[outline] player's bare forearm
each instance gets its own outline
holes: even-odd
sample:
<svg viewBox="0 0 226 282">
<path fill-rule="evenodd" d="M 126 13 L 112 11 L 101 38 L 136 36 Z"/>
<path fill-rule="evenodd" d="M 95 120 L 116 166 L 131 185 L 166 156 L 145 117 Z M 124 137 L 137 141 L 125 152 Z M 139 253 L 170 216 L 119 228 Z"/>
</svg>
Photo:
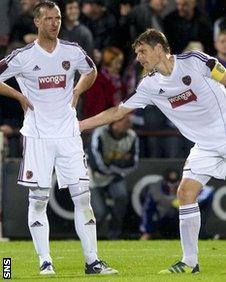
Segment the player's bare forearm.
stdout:
<svg viewBox="0 0 226 282">
<path fill-rule="evenodd" d="M 121 119 L 127 114 L 133 111 L 133 109 L 126 108 L 117 106 L 118 107 L 113 107 L 105 111 L 104 111 L 97 115 L 87 119 L 81 121 L 80 124 L 80 129 L 81 133 L 83 131 L 92 129 L 102 125 L 108 124 L 116 121 Z"/>
<path fill-rule="evenodd" d="M 75 87 L 74 86 L 73 93 L 73 97 L 72 106 L 75 107 L 77 103 L 77 101 L 80 95 L 90 88 L 93 84 L 95 80 L 97 75 L 97 72 L 96 67 L 91 73 L 84 75 L 86 74 L 83 74 L 81 75 L 79 80 Z"/>
<path fill-rule="evenodd" d="M 22 94 L 13 88 L 4 83 L 0 83 L 0 91 L 1 95 L 3 95 L 8 97 L 13 98 L 17 100 L 19 100 L 21 98 Z"/>
<path fill-rule="evenodd" d="M 0 83 L 0 94 L 14 99 L 18 100 L 18 101 L 21 105 L 24 111 L 26 111 L 29 107 L 32 111 L 33 109 L 33 107 L 24 95 L 13 88 L 4 83 Z"/>
</svg>

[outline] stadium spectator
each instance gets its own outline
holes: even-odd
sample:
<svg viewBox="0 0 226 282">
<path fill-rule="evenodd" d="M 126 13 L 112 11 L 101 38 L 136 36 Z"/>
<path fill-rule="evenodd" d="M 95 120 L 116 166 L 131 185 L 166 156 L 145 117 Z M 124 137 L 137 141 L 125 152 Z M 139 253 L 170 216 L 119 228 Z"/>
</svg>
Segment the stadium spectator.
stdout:
<svg viewBox="0 0 226 282">
<path fill-rule="evenodd" d="M 2 59 L 4 57 L 9 40 L 10 26 L 9 18 L 8 13 L 10 4 L 10 0 L 3 0 L 1 1 L 0 18 L 0 59 Z"/>
<path fill-rule="evenodd" d="M 97 222 L 97 229 L 101 234 L 101 232 L 106 224 L 105 236 L 109 239 L 119 239 L 122 232 L 123 222 L 127 206 L 128 198 L 124 177 L 135 169 L 138 163 L 139 151 L 138 139 L 135 133 L 131 128 L 131 115 L 129 115 L 120 120 L 110 125 L 101 127 L 95 130 L 92 136 L 91 145 L 89 148 L 89 156 L 91 196 L 91 200 Z M 111 214 L 111 220 L 106 219 Z M 111 205 L 107 204 L 111 199 Z"/>
<path fill-rule="evenodd" d="M 213 23 L 218 19 L 224 16 L 225 16 L 226 3 L 225 0 L 206 0 L 204 1 L 198 1 L 198 3 L 202 3 L 204 2 L 205 9 L 207 12 L 211 20 L 211 23 Z"/>
<path fill-rule="evenodd" d="M 141 33 L 145 31 L 147 28 L 151 28 L 152 27 L 157 29 L 163 31 L 163 24 L 161 16 L 160 16 L 163 11 L 166 7 L 168 3 L 168 0 L 150 0 L 149 2 L 144 4 L 140 4 L 134 7 L 134 9 L 129 13 L 128 17 L 130 28 L 132 41 Z"/>
<path fill-rule="evenodd" d="M 86 119 L 80 122 L 80 132 L 119 120 L 136 108 L 143 108 L 151 104 L 155 104 L 177 127 L 185 137 L 195 143 L 184 165 L 183 174 L 178 190 L 177 195 L 179 202 L 180 235 L 183 254 L 183 258 L 179 261 L 168 268 L 159 272 L 159 274 L 186 273 L 196 274 L 200 272 L 198 261 L 198 240 L 201 223 L 199 206 L 197 202 L 197 198 L 203 186 L 213 177 L 220 179 L 225 179 L 226 172 L 225 161 L 226 147 L 225 134 L 226 104 L 226 90 L 222 85 L 226 86 L 226 70 L 223 65 L 218 62 L 217 59 L 201 52 L 190 52 L 186 54 L 174 55 L 170 55 L 170 47 L 164 34 L 154 29 L 149 29 L 137 38 L 133 45 L 138 60 L 148 74 L 143 78 L 134 92 L 130 97 L 118 106 L 107 110 L 91 118 Z"/>
<path fill-rule="evenodd" d="M 20 14 L 21 11 L 20 6 L 20 0 L 1 0 L 0 17 L 0 60 L 4 57 L 9 43 L 9 39 L 12 26 Z"/>
<path fill-rule="evenodd" d="M 86 49 L 87 54 L 92 58 L 93 58 L 93 50 L 94 46 L 93 37 L 91 31 L 84 25 L 80 23 L 79 18 L 80 14 L 80 10 L 79 1 L 77 0 L 64 0 L 63 2 L 63 6 L 62 10 L 63 20 L 62 25 L 59 36 L 62 39 L 72 42 L 77 42 L 81 47 Z"/>
<path fill-rule="evenodd" d="M 216 57 L 221 64 L 226 68 L 226 29 L 221 31 L 220 31 L 216 38 L 215 43 L 215 48 L 217 52 L 216 55 Z"/>
<path fill-rule="evenodd" d="M 102 64 L 96 80 L 91 88 L 87 90 L 84 96 L 83 104 L 84 116 L 89 117 L 113 106 L 118 104 L 125 96 L 125 90 L 120 73 L 123 61 L 123 53 L 118 48 L 114 47 L 108 47 L 104 49 L 102 57 Z"/>
<path fill-rule="evenodd" d="M 21 132 L 24 137 L 24 152 L 17 184 L 29 187 L 28 225 L 36 251 L 39 257 L 41 275 L 55 274 L 49 247 L 49 224 L 46 211 L 52 183 L 52 172 L 55 167 L 60 188 L 68 188 L 74 205 L 74 220 L 77 233 L 81 240 L 85 261 L 85 274 L 112 274 L 117 272 L 98 259 L 97 253 L 96 230 L 96 223 L 90 202 L 89 181 L 75 109 L 79 96 L 92 85 L 96 77 L 96 68 L 93 62 L 80 47 L 69 42 L 61 41 L 57 38 L 61 24 L 61 14 L 58 6 L 53 1 L 45 1 L 39 3 L 34 9 L 34 21 L 38 31 L 38 37 L 36 41 L 22 48 L 15 51 L 0 62 L 0 81 L 4 81 L 13 76 L 17 78 L 24 96 L 19 93 L 14 89 L 3 83 L 0 84 L 0 92 L 8 96 L 20 99 L 23 107 L 26 111 L 23 125 Z M 81 76 L 75 87 L 73 82 L 76 69 L 80 72 Z M 28 96 L 33 104 L 29 103 L 25 96 Z"/>
<path fill-rule="evenodd" d="M 82 8 L 83 13 L 81 16 L 81 22 L 87 26 L 91 31 L 93 35 L 94 41 L 94 59 L 97 64 L 99 64 L 101 57 L 101 53 L 104 47 L 113 45 L 115 42 L 115 35 L 117 23 L 114 15 L 109 13 L 106 8 L 105 1 L 103 0 L 85 0 L 83 4 L 87 9 Z"/>
<path fill-rule="evenodd" d="M 214 41 L 216 40 L 218 35 L 221 31 L 226 30 L 226 16 L 224 17 L 222 17 L 218 19 L 214 22 Z"/>
<path fill-rule="evenodd" d="M 194 145 L 195 144 L 180 134 L 176 126 L 168 119 L 166 119 L 167 130 L 170 130 L 172 133 L 173 131 L 176 133 L 168 136 L 165 136 L 163 144 L 165 145 L 164 148 L 164 155 L 162 155 L 166 158 L 180 158 L 182 159 L 186 157 L 189 153 L 191 149 Z"/>
<path fill-rule="evenodd" d="M 165 171 L 163 179 L 155 183 L 151 184 L 147 187 L 147 191 L 144 196 L 144 200 L 142 208 L 142 214 L 141 221 L 140 230 L 142 234 L 140 238 L 142 240 L 146 240 L 155 238 L 155 236 L 164 237 L 167 233 L 167 238 L 174 237 L 178 235 L 178 202 L 176 198 L 177 189 L 179 185 L 180 177 L 179 171 L 173 168 Z"/>
<path fill-rule="evenodd" d="M 173 238 L 177 237 L 179 233 L 178 226 L 179 203 L 176 197 L 177 191 L 179 185 L 180 177 L 179 171 L 175 169 L 167 169 L 164 174 L 163 179 L 155 183 L 148 185 L 145 195 L 143 195 L 144 199 L 142 210 L 142 215 L 141 219 L 140 230 L 142 234 L 140 238 L 142 240 L 146 240 L 156 238 Z M 209 205 L 211 202 L 213 194 L 213 188 L 205 186 L 202 190 L 198 197 L 198 202 L 202 210 L 208 209 Z"/>
<path fill-rule="evenodd" d="M 147 106 L 143 111 L 144 122 L 144 126 L 141 128 L 144 130 L 151 131 L 149 132 L 158 131 L 163 131 L 167 129 L 166 124 L 166 118 L 158 108 L 154 106 Z M 145 141 L 145 155 L 146 157 L 155 158 L 160 158 L 164 157 L 165 149 L 165 137 L 155 136 L 146 136 Z"/>
<path fill-rule="evenodd" d="M 120 1 L 119 12 L 120 13 L 119 20 L 117 34 L 117 46 L 122 50 L 125 55 L 125 63 L 128 64 L 128 62 L 131 58 L 131 45 L 132 41 L 131 36 L 132 34 L 131 25 L 129 21 L 129 17 L 132 10 L 135 4 L 135 0 L 122 0 Z"/>
<path fill-rule="evenodd" d="M 177 9 L 173 12 L 166 16 L 164 20 L 164 29 L 173 53 L 180 53 L 184 51 L 188 46 L 190 42 L 200 42 L 203 47 L 205 52 L 212 54 L 213 52 L 212 31 L 212 27 L 209 20 L 208 21 L 207 15 L 202 13 L 196 6 L 196 0 L 176 0 Z"/>
<path fill-rule="evenodd" d="M 0 99 L 0 131 L 2 131 L 4 135 L 4 156 L 9 157 L 21 157 L 21 142 L 19 134 L 19 129 L 21 128 L 23 119 L 23 112 L 19 105 L 15 100 L 11 100 L 10 98 L 1 96 Z"/>
<path fill-rule="evenodd" d="M 8 49 L 10 51 L 15 48 L 21 47 L 34 41 L 37 37 L 37 29 L 34 23 L 33 16 L 33 10 L 35 6 L 35 5 L 39 3 L 39 0 L 21 0 L 22 13 L 15 22 L 12 28 L 12 30 L 10 36 L 10 45 Z"/>
</svg>

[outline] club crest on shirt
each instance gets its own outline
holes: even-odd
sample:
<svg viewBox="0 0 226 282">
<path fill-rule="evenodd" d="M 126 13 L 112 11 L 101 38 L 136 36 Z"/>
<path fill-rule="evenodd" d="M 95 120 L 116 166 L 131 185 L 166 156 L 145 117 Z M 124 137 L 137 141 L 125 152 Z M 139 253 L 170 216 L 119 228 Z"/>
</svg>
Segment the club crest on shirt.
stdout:
<svg viewBox="0 0 226 282">
<path fill-rule="evenodd" d="M 183 83 L 188 86 L 189 85 L 191 84 L 191 78 L 188 74 L 186 77 L 185 75 L 182 79 Z"/>
<path fill-rule="evenodd" d="M 29 170 L 27 171 L 26 172 L 26 179 L 31 179 L 33 176 L 33 172 Z"/>
<path fill-rule="evenodd" d="M 170 103 L 173 109 L 183 105 L 189 103 L 193 101 L 197 101 L 197 97 L 194 92 L 190 89 L 186 91 L 176 96 L 175 96 L 168 98 L 168 100 Z"/>
<path fill-rule="evenodd" d="M 70 62 L 68 61 L 64 61 L 62 62 L 62 66 L 67 72 L 70 68 Z"/>
</svg>

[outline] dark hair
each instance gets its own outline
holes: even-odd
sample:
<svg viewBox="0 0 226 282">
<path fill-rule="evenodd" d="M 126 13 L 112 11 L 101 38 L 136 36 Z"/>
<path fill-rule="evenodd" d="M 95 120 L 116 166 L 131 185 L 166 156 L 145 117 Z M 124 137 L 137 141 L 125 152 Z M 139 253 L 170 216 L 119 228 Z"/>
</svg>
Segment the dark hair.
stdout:
<svg viewBox="0 0 226 282">
<path fill-rule="evenodd" d="M 65 20 L 66 6 L 70 4 L 77 3 L 79 7 L 80 10 L 81 8 L 81 1 L 79 0 L 61 0 L 61 2 L 59 2 L 59 7 L 61 11 L 63 19 L 63 21 Z"/>
<path fill-rule="evenodd" d="M 58 6 L 55 2 L 47 0 L 43 1 L 42 1 L 34 7 L 33 13 L 33 17 L 36 18 L 40 17 L 41 13 L 41 9 L 43 8 L 52 9 L 56 7 L 58 7 Z"/>
<path fill-rule="evenodd" d="M 163 49 L 166 53 L 170 53 L 170 47 L 167 39 L 163 33 L 155 29 L 147 29 L 146 31 L 139 35 L 132 45 L 133 49 L 134 49 L 138 46 L 142 45 L 144 42 L 152 47 L 156 46 L 158 43 L 162 45 Z"/>
<path fill-rule="evenodd" d="M 164 180 L 168 182 L 175 183 L 179 181 L 180 179 L 180 175 L 179 170 L 178 170 L 175 168 L 168 168 L 170 169 L 166 169 L 164 172 Z"/>
<path fill-rule="evenodd" d="M 217 35 L 218 36 L 224 34 L 226 34 L 226 29 L 223 29 L 219 31 Z"/>
<path fill-rule="evenodd" d="M 80 0 L 61 0 L 62 5 L 67 6 L 65 5 L 71 4 L 75 2 L 77 2 L 80 6 L 81 2 Z"/>
</svg>

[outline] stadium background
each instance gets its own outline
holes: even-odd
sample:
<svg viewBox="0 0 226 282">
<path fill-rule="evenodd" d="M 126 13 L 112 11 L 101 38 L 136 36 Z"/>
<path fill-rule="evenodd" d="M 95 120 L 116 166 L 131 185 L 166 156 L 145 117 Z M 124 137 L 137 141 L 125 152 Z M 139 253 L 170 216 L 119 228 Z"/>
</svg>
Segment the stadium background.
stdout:
<svg viewBox="0 0 226 282">
<path fill-rule="evenodd" d="M 141 77 L 142 71 L 134 60 L 134 55 L 130 46 L 135 36 L 149 27 L 154 27 L 164 31 L 169 38 L 173 38 L 174 29 L 166 28 L 178 20 L 180 43 L 172 45 L 172 51 L 178 53 L 197 48 L 217 57 L 226 65 L 214 44 L 217 38 L 220 29 L 224 30 L 226 26 L 225 21 L 226 1 L 197 1 L 193 0 L 188 2 L 196 2 L 193 17 L 187 21 L 186 16 L 177 15 L 176 1 L 157 0 L 153 1 L 135 1 L 88 0 L 79 2 L 80 16 L 77 21 L 80 28 L 76 35 L 80 44 L 86 50 L 96 63 L 100 72 L 103 68 L 103 55 L 106 49 L 110 47 L 118 48 L 123 54 L 124 58 L 122 66 L 118 74 L 114 77 L 113 90 L 113 104 L 128 96 Z M 148 107 L 144 110 L 135 112 L 134 117 L 134 127 L 140 139 L 140 166 L 136 172 L 127 177 L 127 186 L 130 198 L 123 231 L 123 238 L 139 238 L 139 208 L 142 198 L 142 193 L 138 193 L 143 187 L 142 178 L 150 176 L 144 186 L 148 185 L 148 181 L 157 175 L 161 176 L 165 169 L 171 167 L 180 167 L 189 151 L 192 144 L 182 137 L 174 126 L 154 107 Z M 1 210 L 2 236 L 10 238 L 30 238 L 26 224 L 27 211 L 26 191 L 15 186 L 19 162 L 21 155 L 21 139 L 18 133 L 22 123 L 23 115 L 19 105 L 14 101 L 0 96 L 0 129 L 3 133 L 1 193 Z M 12 49 L 26 45 L 30 40 L 34 40 L 36 31 L 32 23 L 32 16 L 31 11 L 37 0 L 0 0 L 0 59 L 10 53 Z M 213 180 L 209 185 L 216 188 L 212 201 L 203 215 L 205 224 L 201 234 L 204 238 L 226 238 L 226 232 L 224 228 L 226 218 L 226 189 L 224 182 Z M 50 220 L 52 238 L 70 238 L 74 237 L 73 219 L 69 219 L 72 205 L 66 191 L 60 192 L 54 188 L 56 201 L 51 203 L 48 212 Z M 90 115 L 88 104 L 88 94 L 85 93 L 79 104 L 78 111 L 79 119 Z M 64 5 L 74 1 L 55 1 L 60 5 L 63 16 L 63 25 L 65 30 L 60 32 L 60 37 L 69 40 L 64 23 Z M 152 21 L 144 21 L 142 17 L 138 16 L 147 11 L 151 14 L 145 15 Z M 89 145 L 89 135 L 83 136 L 85 145 Z M 16 80 L 12 79 L 8 83 L 17 88 Z M 90 36 L 90 41 L 83 41 L 84 37 L 88 38 L 87 31 Z M 103 110 L 103 104 L 95 111 Z M 91 12 L 85 9 L 91 6 Z M 114 85 L 120 84 L 119 89 Z M 93 91 L 93 95 L 98 95 Z"/>
</svg>

